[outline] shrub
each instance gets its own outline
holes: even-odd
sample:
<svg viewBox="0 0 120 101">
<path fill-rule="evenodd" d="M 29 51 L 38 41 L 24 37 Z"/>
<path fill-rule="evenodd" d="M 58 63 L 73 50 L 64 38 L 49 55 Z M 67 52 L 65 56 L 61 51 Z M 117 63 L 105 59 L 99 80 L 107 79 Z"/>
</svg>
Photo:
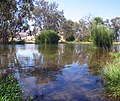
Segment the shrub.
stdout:
<svg viewBox="0 0 120 101">
<path fill-rule="evenodd" d="M 116 58 L 113 62 L 108 64 L 105 69 L 103 76 L 104 80 L 103 78 L 104 82 L 105 90 L 107 91 L 109 96 L 116 98 L 120 98 L 120 56 L 118 55 L 114 55 Z"/>
<path fill-rule="evenodd" d="M 76 38 L 72 35 L 71 35 L 67 37 L 66 40 L 67 41 L 74 41 L 75 39 Z"/>
<path fill-rule="evenodd" d="M 0 101 L 21 101 L 22 99 L 22 91 L 21 87 L 18 82 L 17 79 L 15 79 L 13 75 L 7 75 L 9 76 L 2 77 L 0 80 Z"/>
<path fill-rule="evenodd" d="M 9 44 L 25 44 L 26 43 L 25 40 L 17 40 L 19 41 L 12 40 L 14 41 L 10 41 Z"/>
<path fill-rule="evenodd" d="M 106 49 L 110 49 L 112 47 L 113 43 L 114 36 L 113 31 L 109 29 L 110 28 L 103 26 L 105 25 L 93 25 L 92 29 L 91 30 L 91 35 L 94 45 L 100 48 Z"/>
<path fill-rule="evenodd" d="M 36 40 L 36 43 L 39 43 L 37 44 L 41 43 L 50 44 L 54 44 L 58 43 L 59 37 L 55 31 L 53 30 L 44 30 L 44 31 L 40 33 Z"/>
</svg>

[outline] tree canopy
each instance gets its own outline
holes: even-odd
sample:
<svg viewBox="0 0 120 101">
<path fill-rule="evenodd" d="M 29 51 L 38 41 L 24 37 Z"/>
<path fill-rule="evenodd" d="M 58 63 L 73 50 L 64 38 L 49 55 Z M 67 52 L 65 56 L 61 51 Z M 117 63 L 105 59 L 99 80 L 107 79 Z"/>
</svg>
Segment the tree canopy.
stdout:
<svg viewBox="0 0 120 101">
<path fill-rule="evenodd" d="M 43 31 L 39 34 L 39 35 L 36 40 L 36 43 L 41 44 L 43 43 L 48 44 L 54 44 L 58 43 L 59 37 L 57 33 L 53 30 L 45 30 Z"/>
<path fill-rule="evenodd" d="M 28 24 L 28 20 L 31 16 L 32 11 L 34 6 L 33 4 L 33 0 L 1 0 L 0 3 L 0 42 L 4 43 L 8 43 L 9 40 L 14 38 L 17 32 L 20 32 L 22 30 L 27 30 L 29 26 Z"/>
<path fill-rule="evenodd" d="M 106 19 L 104 22 L 103 18 L 99 17 L 93 17 L 89 16 L 84 18 L 79 18 L 81 19 L 77 22 L 71 21 L 73 20 L 67 19 L 65 18 L 63 10 L 58 10 L 59 5 L 56 3 L 55 2 L 51 3 L 45 0 L 0 0 L 0 43 L 8 43 L 8 42 L 13 40 L 14 37 L 16 37 L 16 35 L 19 35 L 19 32 L 28 30 L 30 26 L 28 23 L 31 19 L 34 23 L 32 25 L 34 26 L 34 30 L 32 31 L 31 32 L 31 36 L 32 34 L 35 35 L 40 32 L 38 30 L 42 31 L 45 30 L 53 30 L 57 32 L 58 33 L 59 32 L 64 34 L 66 40 L 79 42 L 80 41 L 91 41 L 90 37 L 91 35 L 90 33 L 92 29 L 92 26 L 97 25 L 97 26 L 100 25 L 106 26 L 113 30 L 115 35 L 114 41 L 120 41 L 120 17 L 118 17 L 111 19 Z"/>
<path fill-rule="evenodd" d="M 37 26 L 40 30 L 51 29 L 56 31 L 60 30 L 61 25 L 65 18 L 64 19 L 63 11 L 59 11 L 58 8 L 58 3 L 57 5 L 54 1 L 54 3 L 50 3 L 44 0 L 39 0 L 41 1 L 36 1 L 35 3 L 35 7 L 33 13 L 35 22 L 35 26 Z"/>
<path fill-rule="evenodd" d="M 98 47 L 98 48 L 109 49 L 112 47 L 113 43 L 114 36 L 113 31 L 114 30 L 112 30 L 107 27 L 103 25 L 93 25 L 92 28 L 91 32 L 91 36 L 93 40 L 94 45 Z"/>
</svg>

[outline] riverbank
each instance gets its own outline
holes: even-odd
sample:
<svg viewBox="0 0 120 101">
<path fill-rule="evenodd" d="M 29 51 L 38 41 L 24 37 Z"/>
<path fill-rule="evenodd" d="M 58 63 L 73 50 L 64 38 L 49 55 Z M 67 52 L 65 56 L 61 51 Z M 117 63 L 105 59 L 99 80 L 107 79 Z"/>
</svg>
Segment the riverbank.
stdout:
<svg viewBox="0 0 120 101">
<path fill-rule="evenodd" d="M 20 41 L 16 41 L 9 43 L 12 44 L 10 43 L 19 44 L 35 44 L 35 41 L 34 40 L 30 41 L 25 41 L 27 40 L 23 41 L 24 40 Z M 93 42 L 60 42 L 58 43 L 65 44 L 93 44 Z M 117 45 L 115 44 L 120 44 L 120 42 L 113 42 L 113 44 L 114 44 Z"/>
<path fill-rule="evenodd" d="M 67 42 L 65 43 L 72 44 L 93 44 L 93 42 Z M 113 44 L 120 44 L 120 42 L 113 42 Z"/>
<path fill-rule="evenodd" d="M 62 42 L 62 44 L 67 44 L 65 43 L 70 44 L 93 44 L 93 42 Z M 25 41 L 25 43 L 29 44 L 32 43 L 30 44 L 35 44 L 35 41 Z M 120 42 L 115 42 L 112 44 L 120 44 Z M 60 41 L 60 43 L 61 43 L 61 42 Z"/>
</svg>

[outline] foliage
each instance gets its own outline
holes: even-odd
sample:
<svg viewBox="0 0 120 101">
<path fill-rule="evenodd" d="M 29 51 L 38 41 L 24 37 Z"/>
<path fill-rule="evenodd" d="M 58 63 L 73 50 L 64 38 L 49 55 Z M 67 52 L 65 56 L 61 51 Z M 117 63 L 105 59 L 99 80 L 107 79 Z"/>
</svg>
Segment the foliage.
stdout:
<svg viewBox="0 0 120 101">
<path fill-rule="evenodd" d="M 10 75 L 6 76 L 0 79 L 0 101 L 21 101 L 22 99 L 22 91 L 21 87 L 18 82 L 17 79 L 15 79 L 13 75 Z"/>
<path fill-rule="evenodd" d="M 107 64 L 107 65 L 104 71 L 103 78 L 105 79 L 102 79 L 106 82 L 104 82 L 105 88 L 105 90 L 108 92 L 109 96 L 117 98 L 120 98 L 120 67 L 119 69 L 120 63 L 120 54 L 116 55 L 115 56 L 115 60 L 111 63 Z"/>
<path fill-rule="evenodd" d="M 120 17 L 116 17 L 116 18 L 111 19 L 111 24 L 112 22 L 111 26 L 113 27 L 115 34 L 115 41 L 119 41 L 120 41 L 120 40 L 118 40 L 118 35 L 119 37 L 118 32 L 120 28 Z"/>
<path fill-rule="evenodd" d="M 19 41 L 15 42 L 18 44 L 25 44 L 25 40 L 21 40 Z"/>
<path fill-rule="evenodd" d="M 36 43 L 39 43 L 37 44 L 41 43 L 50 44 L 54 44 L 58 43 L 59 37 L 55 31 L 53 30 L 44 30 L 44 31 L 40 33 L 36 40 Z"/>
<path fill-rule="evenodd" d="M 42 30 L 46 30 L 51 29 L 57 31 L 60 29 L 61 25 L 64 20 L 65 19 L 63 15 L 63 11 L 59 11 L 58 8 L 58 3 L 57 5 L 54 1 L 54 3 L 50 3 L 44 0 L 40 0 L 35 2 L 35 7 L 33 11 L 34 18 L 35 22 L 34 26 L 36 26 L 40 29 Z"/>
<path fill-rule="evenodd" d="M 93 19 L 93 23 L 96 25 L 101 25 L 102 24 L 103 26 L 104 22 L 103 19 L 100 17 L 96 17 Z"/>
<path fill-rule="evenodd" d="M 65 34 L 67 38 L 68 35 L 73 35 L 75 32 L 73 28 L 73 26 L 74 22 L 71 20 L 65 20 L 63 24 L 62 25 L 62 30 Z"/>
<path fill-rule="evenodd" d="M 76 38 L 72 35 L 71 35 L 67 37 L 66 40 L 67 41 L 74 41 L 75 39 Z"/>
<path fill-rule="evenodd" d="M 113 58 L 109 52 L 110 51 L 108 51 L 101 49 L 97 49 L 99 48 L 93 50 L 93 55 L 92 53 L 91 57 L 89 61 L 89 64 L 90 68 L 100 69 L 101 68 L 109 62 L 110 62 L 114 59 Z M 107 61 L 102 61 L 105 60 Z"/>
<path fill-rule="evenodd" d="M 78 36 L 75 41 L 89 41 L 90 38 L 90 28 L 91 28 L 91 23 L 89 21 L 82 19 L 79 20 L 79 33 Z M 80 38 L 80 39 L 79 38 Z M 79 40 L 78 39 L 79 39 Z"/>
<path fill-rule="evenodd" d="M 71 20 L 65 20 L 61 27 L 63 32 L 64 32 L 66 39 L 69 39 L 70 36 L 74 36 L 76 42 L 83 41 L 84 41 L 88 38 L 85 38 L 89 36 L 89 26 L 88 28 L 89 24 L 86 20 L 82 19 L 81 20 L 80 18 L 79 23 L 78 22 L 74 22 Z"/>
<path fill-rule="evenodd" d="M 3 0 L 1 1 L 0 2 L 0 42 L 3 43 L 8 43 L 9 39 L 13 39 L 16 35 L 16 33 L 21 31 L 22 30 L 27 30 L 29 26 L 28 23 L 28 19 L 31 18 L 31 15 L 33 7 L 33 0 Z"/>
<path fill-rule="evenodd" d="M 103 26 L 105 25 L 93 25 L 91 31 L 91 37 L 93 41 L 94 45 L 100 48 L 106 49 L 110 49 L 112 47 L 113 43 L 114 35 L 113 31 L 109 29 L 110 28 Z"/>
<path fill-rule="evenodd" d="M 10 44 L 25 44 L 26 43 L 25 40 L 20 40 L 18 41 L 12 41 L 8 43 Z"/>
</svg>

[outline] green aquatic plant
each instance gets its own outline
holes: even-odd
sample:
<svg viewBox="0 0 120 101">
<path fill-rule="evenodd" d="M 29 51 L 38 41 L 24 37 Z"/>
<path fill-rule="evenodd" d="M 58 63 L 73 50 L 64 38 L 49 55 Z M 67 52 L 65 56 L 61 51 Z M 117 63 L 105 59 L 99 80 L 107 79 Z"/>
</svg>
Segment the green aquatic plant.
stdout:
<svg viewBox="0 0 120 101">
<path fill-rule="evenodd" d="M 21 101 L 22 99 L 22 89 L 16 78 L 12 75 L 8 75 L 6 76 L 7 75 L 3 76 L 0 80 L 0 101 Z"/>
<path fill-rule="evenodd" d="M 105 92 L 106 90 L 108 94 L 111 98 L 112 97 L 119 99 L 120 97 L 120 57 L 119 52 L 118 54 L 114 54 L 115 58 L 115 60 L 111 63 L 109 63 L 107 64 L 105 69 L 104 70 L 103 76 L 104 84 Z"/>
</svg>

